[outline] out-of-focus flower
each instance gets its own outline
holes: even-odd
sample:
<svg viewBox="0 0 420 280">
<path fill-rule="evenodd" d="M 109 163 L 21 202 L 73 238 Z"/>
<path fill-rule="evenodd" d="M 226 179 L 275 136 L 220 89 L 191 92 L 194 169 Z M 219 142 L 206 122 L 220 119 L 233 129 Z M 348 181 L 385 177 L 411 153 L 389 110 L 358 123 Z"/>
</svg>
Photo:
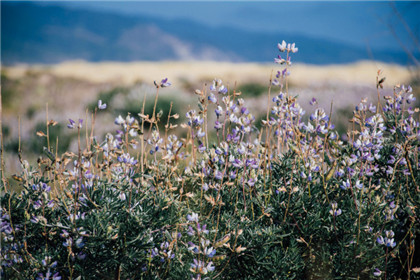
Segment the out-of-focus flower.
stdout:
<svg viewBox="0 0 420 280">
<path fill-rule="evenodd" d="M 162 87 L 162 88 L 164 87 L 168 87 L 172 85 L 170 84 L 172 83 L 168 82 L 168 78 L 164 78 L 164 80 L 163 78 L 159 84 L 155 81 L 154 83 L 157 88 Z"/>
<path fill-rule="evenodd" d="M 75 124 L 75 121 L 71 119 L 69 119 L 69 124 L 66 126 L 70 129 L 73 129 Z"/>
<path fill-rule="evenodd" d="M 286 49 L 287 45 L 285 41 L 283 40 L 281 44 L 279 42 L 278 44 L 278 48 L 280 52 L 284 52 Z"/>
<path fill-rule="evenodd" d="M 103 110 L 107 108 L 107 104 L 103 103 L 102 104 L 102 100 L 99 100 L 98 103 L 98 109 Z"/>
</svg>

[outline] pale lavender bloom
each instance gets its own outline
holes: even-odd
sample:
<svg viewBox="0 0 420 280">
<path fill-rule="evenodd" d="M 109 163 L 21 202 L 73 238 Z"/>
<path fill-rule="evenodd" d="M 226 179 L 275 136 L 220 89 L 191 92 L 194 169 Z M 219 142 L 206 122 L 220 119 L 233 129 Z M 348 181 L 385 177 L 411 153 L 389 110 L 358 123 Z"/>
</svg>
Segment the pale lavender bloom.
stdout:
<svg viewBox="0 0 420 280">
<path fill-rule="evenodd" d="M 314 105 L 318 103 L 316 99 L 317 98 L 312 98 L 310 102 L 309 103 L 310 105 Z"/>
<path fill-rule="evenodd" d="M 206 235 L 210 232 L 206 229 L 207 225 L 206 224 L 201 227 L 199 223 L 197 225 L 198 232 L 201 233 L 206 234 Z"/>
<path fill-rule="evenodd" d="M 223 173 L 221 171 L 217 170 L 215 173 L 215 177 L 217 180 L 221 180 L 223 177 Z"/>
<path fill-rule="evenodd" d="M 199 128 L 198 132 L 197 130 L 197 135 L 195 135 L 199 138 L 203 138 L 205 136 L 205 132 L 201 130 L 203 129 Z"/>
<path fill-rule="evenodd" d="M 48 209 L 49 208 L 52 208 L 54 205 L 54 200 L 50 200 L 47 204 Z"/>
<path fill-rule="evenodd" d="M 207 257 L 211 258 L 214 257 L 215 253 L 216 255 L 216 249 L 215 249 L 212 247 L 208 248 L 207 247 L 204 251 L 204 252 L 207 256 Z"/>
<path fill-rule="evenodd" d="M 351 185 L 349 179 L 345 180 L 347 181 L 342 182 L 342 185 L 341 183 L 340 188 L 342 188 L 344 190 L 348 189 Z"/>
<path fill-rule="evenodd" d="M 190 226 L 189 225 L 187 232 L 188 235 L 191 236 L 195 235 L 195 233 L 194 229 Z"/>
<path fill-rule="evenodd" d="M 43 273 L 39 273 L 37 278 L 35 279 L 40 280 L 61 280 L 61 275 L 60 277 L 58 272 L 53 275 L 52 274 L 50 271 L 50 269 L 49 268 L 47 272 L 44 277 Z"/>
<path fill-rule="evenodd" d="M 243 162 L 242 161 L 238 159 L 234 159 L 234 161 L 232 163 L 233 166 L 237 168 L 239 168 L 243 166 Z"/>
<path fill-rule="evenodd" d="M 221 94 L 226 94 L 228 91 L 226 87 L 222 85 L 222 86 L 219 87 L 218 93 Z"/>
<path fill-rule="evenodd" d="M 218 122 L 220 121 L 215 121 L 215 126 L 213 127 L 217 130 L 221 129 L 223 127 L 222 123 Z"/>
<path fill-rule="evenodd" d="M 287 45 L 285 41 L 283 40 L 281 44 L 279 42 L 278 44 L 278 48 L 280 52 L 284 52 L 286 49 Z"/>
<path fill-rule="evenodd" d="M 118 197 L 121 201 L 125 201 L 126 200 L 126 196 L 124 192 L 121 192 Z"/>
<path fill-rule="evenodd" d="M 81 238 L 78 238 L 75 242 L 76 247 L 79 248 L 79 249 L 84 247 L 85 243 L 83 240 L 83 237 L 79 237 Z"/>
<path fill-rule="evenodd" d="M 124 123 L 125 123 L 125 121 L 120 114 L 115 120 L 114 123 L 118 125 L 120 125 Z"/>
<path fill-rule="evenodd" d="M 195 253 L 199 253 L 199 251 L 198 246 L 193 243 L 194 242 L 189 241 L 188 244 L 188 249 L 189 251 L 193 251 Z"/>
<path fill-rule="evenodd" d="M 408 104 L 414 103 L 413 102 L 417 99 L 412 95 L 414 94 L 410 94 L 407 98 L 407 100 L 406 100 Z"/>
<path fill-rule="evenodd" d="M 363 187 L 363 183 L 360 182 L 360 180 L 357 180 L 355 185 L 358 189 L 362 189 Z"/>
<path fill-rule="evenodd" d="M 76 122 L 71 119 L 69 119 L 69 123 L 70 122 L 67 126 L 69 129 L 73 129 L 75 124 L 75 123 Z"/>
<path fill-rule="evenodd" d="M 69 235 L 69 234 L 66 230 L 62 230 L 62 233 L 59 235 L 63 238 L 67 238 Z"/>
<path fill-rule="evenodd" d="M 256 181 L 254 178 L 252 178 L 248 180 L 247 183 L 250 187 L 254 186 Z"/>
<path fill-rule="evenodd" d="M 102 100 L 99 100 L 98 103 L 98 109 L 103 110 L 107 108 L 107 104 L 103 103 L 102 104 Z"/>
<path fill-rule="evenodd" d="M 274 62 L 281 65 L 282 63 L 283 65 L 286 61 L 287 60 L 283 59 L 279 54 L 277 58 L 274 58 Z"/>
<path fill-rule="evenodd" d="M 288 44 L 287 49 L 287 50 L 293 52 L 291 53 L 295 53 L 298 52 L 298 48 L 296 46 L 295 48 L 295 43 L 291 43 L 293 44 Z"/>
<path fill-rule="evenodd" d="M 65 242 L 63 242 L 63 246 L 66 247 L 71 247 L 73 242 L 72 239 L 73 238 L 67 238 Z"/>
<path fill-rule="evenodd" d="M 33 205 L 33 207 L 35 210 L 39 209 L 42 205 L 42 203 L 39 199 L 38 201 L 35 201 Z"/>
<path fill-rule="evenodd" d="M 386 244 L 384 244 L 388 247 L 392 247 L 392 248 L 396 246 L 396 243 L 392 237 L 391 239 L 385 238 Z"/>
<path fill-rule="evenodd" d="M 377 268 L 376 267 L 373 273 L 374 276 L 379 276 L 377 277 L 381 276 L 382 272 Z"/>
<path fill-rule="evenodd" d="M 338 216 L 341 215 L 342 211 L 343 210 L 339 209 L 338 208 L 337 202 L 332 202 L 331 208 L 333 208 L 329 211 L 330 213 L 330 214 L 334 216 Z"/>
<path fill-rule="evenodd" d="M 193 213 L 187 215 L 187 220 L 191 222 L 198 222 L 199 216 L 198 218 L 198 214 L 193 212 Z"/>
<path fill-rule="evenodd" d="M 202 144 L 200 144 L 198 148 L 198 150 L 200 153 L 204 153 L 206 151 L 206 147 Z"/>
<path fill-rule="evenodd" d="M 86 258 L 86 254 L 82 252 L 79 252 L 77 256 L 77 259 L 80 260 L 84 260 Z"/>
<path fill-rule="evenodd" d="M 280 84 L 280 83 L 277 79 L 273 79 L 272 84 L 272 85 L 277 86 L 281 85 Z"/>
<path fill-rule="evenodd" d="M 391 238 L 394 237 L 395 234 L 394 233 L 391 229 L 390 231 L 385 231 L 385 234 L 387 238 Z"/>
<path fill-rule="evenodd" d="M 377 242 L 380 244 L 384 244 L 384 238 L 381 236 L 380 235 L 377 239 Z"/>
<path fill-rule="evenodd" d="M 160 87 L 168 87 L 172 85 L 170 84 L 172 83 L 168 82 L 168 78 L 164 78 L 166 79 L 162 79 L 160 85 Z"/>
<path fill-rule="evenodd" d="M 217 100 L 214 94 L 212 93 L 210 93 L 209 97 L 208 95 L 208 99 L 211 103 L 215 103 L 213 104 L 217 103 Z"/>
</svg>

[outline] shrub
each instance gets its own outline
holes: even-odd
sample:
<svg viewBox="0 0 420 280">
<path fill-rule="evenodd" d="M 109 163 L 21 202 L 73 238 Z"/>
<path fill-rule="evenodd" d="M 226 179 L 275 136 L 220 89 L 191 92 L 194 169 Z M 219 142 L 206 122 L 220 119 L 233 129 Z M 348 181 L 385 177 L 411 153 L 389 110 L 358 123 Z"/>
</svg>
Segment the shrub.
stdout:
<svg viewBox="0 0 420 280">
<path fill-rule="evenodd" d="M 277 92 L 272 99 L 272 107 L 261 121 L 261 130 L 256 130 L 255 118 L 244 105 L 244 100 L 228 91 L 221 80 L 214 80 L 208 89 L 196 91 L 199 109 L 186 112 L 184 125 L 186 138 L 179 138 L 171 133 L 178 115 L 171 112 L 160 126 L 157 121 L 157 97 L 152 112 L 116 117 L 117 132 L 99 140 L 92 136 L 81 142 L 83 120 L 69 122 L 68 127 L 77 131 L 79 150 L 56 156 L 44 147 L 46 156 L 35 169 L 22 159 L 23 173 L 14 177 L 25 190 L 19 194 L 10 191 L 3 177 L 1 244 L 2 274 L 7 279 L 183 279 L 336 279 L 415 278 L 418 271 L 419 217 L 420 190 L 418 110 L 410 107 L 415 99 L 409 86 L 395 86 L 393 95 L 374 105 L 362 100 L 355 108 L 352 119 L 354 130 L 347 132 L 347 142 L 341 142 L 327 113 L 321 108 L 314 107 L 313 113 L 303 122 L 304 112 L 295 98 L 289 95 L 287 84 L 291 55 L 297 51 L 296 45 L 283 43 L 277 47 L 287 56 L 274 59 L 285 69 L 278 72 L 268 92 Z M 171 84 L 165 79 L 155 85 L 158 92 Z M 216 113 L 215 123 L 209 123 L 208 112 Z M 214 126 L 216 135 L 210 143 L 208 135 Z M 378 97 L 382 86 L 378 83 Z M 310 103 L 316 107 L 314 98 Z"/>
</svg>

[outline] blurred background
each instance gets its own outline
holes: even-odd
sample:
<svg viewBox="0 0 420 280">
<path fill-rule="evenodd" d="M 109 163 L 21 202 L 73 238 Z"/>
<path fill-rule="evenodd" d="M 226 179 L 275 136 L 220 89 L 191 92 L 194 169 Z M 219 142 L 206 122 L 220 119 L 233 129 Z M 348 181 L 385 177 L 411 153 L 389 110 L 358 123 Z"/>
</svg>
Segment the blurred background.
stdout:
<svg viewBox="0 0 420 280">
<path fill-rule="evenodd" d="M 395 84 L 412 84 L 419 101 L 420 19 L 420 2 L 413 1 L 395 2 L 333 2 L 215 1 L 209 2 L 149 1 L 51 1 L 23 2 L 1 1 L 1 77 L 3 142 L 7 172 L 11 174 L 19 170 L 17 156 L 20 118 L 21 147 L 24 157 L 35 163 L 46 143 L 45 137 L 36 136 L 37 131 L 46 133 L 47 109 L 48 105 L 48 119 L 59 123 L 50 129 L 51 146 L 60 153 L 75 149 L 75 134 L 66 127 L 69 118 L 89 120 L 91 114 L 86 111 L 94 109 L 99 98 L 108 104 L 108 109 L 100 112 L 95 126 L 96 134 L 101 140 L 106 132 L 115 131 L 113 121 L 116 116 L 139 113 L 146 94 L 146 112 L 152 108 L 155 89 L 152 83 L 167 77 L 173 86 L 162 91 L 157 108 L 165 113 L 173 101 L 173 111 L 185 115 L 185 109 L 196 104 L 195 89 L 208 85 L 215 78 L 221 78 L 230 88 L 240 90 L 256 116 L 261 117 L 267 106 L 267 91 L 270 76 L 281 68 L 272 61 L 278 54 L 277 44 L 283 40 L 296 43 L 300 52 L 293 54 L 290 81 L 290 94 L 299 95 L 301 104 L 310 114 L 309 100 L 316 96 L 320 106 L 329 109 L 333 101 L 333 115 L 338 130 L 343 136 L 355 105 L 364 97 L 376 99 L 376 73 L 381 68 L 385 77 L 383 95 L 390 95 Z"/>
</svg>

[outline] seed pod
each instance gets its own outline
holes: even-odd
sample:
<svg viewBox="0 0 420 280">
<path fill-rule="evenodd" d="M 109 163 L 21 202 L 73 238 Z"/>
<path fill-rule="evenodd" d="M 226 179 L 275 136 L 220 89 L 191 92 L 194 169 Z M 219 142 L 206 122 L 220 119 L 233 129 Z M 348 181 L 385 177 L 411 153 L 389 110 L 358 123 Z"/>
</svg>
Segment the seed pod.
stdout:
<svg viewBox="0 0 420 280">
<path fill-rule="evenodd" d="M 337 161 L 334 161 L 333 165 L 327 174 L 326 178 L 324 179 L 327 181 L 329 181 L 332 177 L 333 176 L 336 169 L 337 163 Z"/>
</svg>

